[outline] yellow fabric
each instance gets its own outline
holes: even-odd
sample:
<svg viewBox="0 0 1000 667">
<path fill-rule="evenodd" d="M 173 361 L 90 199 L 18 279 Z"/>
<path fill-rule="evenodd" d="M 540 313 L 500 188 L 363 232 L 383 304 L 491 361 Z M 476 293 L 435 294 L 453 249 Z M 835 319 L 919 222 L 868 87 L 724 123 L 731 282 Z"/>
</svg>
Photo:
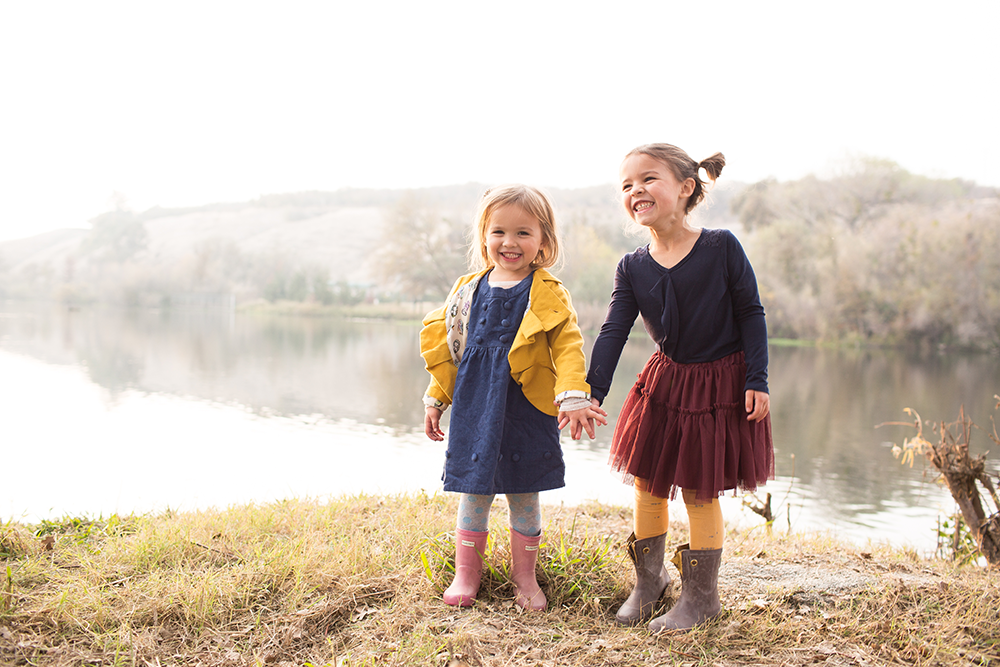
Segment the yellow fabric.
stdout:
<svg viewBox="0 0 1000 667">
<path fill-rule="evenodd" d="M 583 348 L 583 340 L 569 294 L 560 281 L 545 269 L 538 269 L 533 273 L 529 310 L 525 313 L 508 355 L 512 378 L 520 384 L 527 399 L 539 410 L 554 417 L 559 410 L 553 403 L 557 394 L 572 390 L 591 392 L 586 380 L 586 363 Z M 445 320 L 446 304 L 425 316 L 420 336 L 421 354 L 431 378 L 426 394 L 450 406 L 457 372 L 448 347 Z M 459 287 L 487 271 L 462 276 L 454 285 L 445 304 Z"/>
<path fill-rule="evenodd" d="M 646 490 L 647 485 L 645 481 L 636 477 L 634 485 L 635 491 L 634 526 L 634 531 L 636 539 L 640 540 L 667 534 L 669 525 L 669 515 L 667 499 L 654 497 L 650 492 Z"/>
<path fill-rule="evenodd" d="M 689 519 L 690 533 L 690 549 L 697 550 L 719 549 L 723 547 L 724 537 L 724 523 L 719 498 L 714 498 L 710 501 L 700 501 L 696 499 L 696 491 L 684 489 L 682 493 Z"/>
</svg>

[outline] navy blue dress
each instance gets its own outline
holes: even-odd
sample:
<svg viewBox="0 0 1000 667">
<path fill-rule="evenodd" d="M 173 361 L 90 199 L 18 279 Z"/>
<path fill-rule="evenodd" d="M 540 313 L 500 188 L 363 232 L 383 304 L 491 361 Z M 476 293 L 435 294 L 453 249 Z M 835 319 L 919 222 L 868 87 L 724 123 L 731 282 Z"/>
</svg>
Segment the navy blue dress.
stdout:
<svg viewBox="0 0 1000 667">
<path fill-rule="evenodd" d="M 482 495 L 528 493 L 564 487 L 565 467 L 560 446 L 557 418 L 539 411 L 528 401 L 520 387 L 511 377 L 508 354 L 529 302 L 532 275 L 509 289 L 489 287 L 487 273 L 480 281 L 474 297 L 464 353 L 457 371 L 443 477 L 445 491 Z"/>
</svg>

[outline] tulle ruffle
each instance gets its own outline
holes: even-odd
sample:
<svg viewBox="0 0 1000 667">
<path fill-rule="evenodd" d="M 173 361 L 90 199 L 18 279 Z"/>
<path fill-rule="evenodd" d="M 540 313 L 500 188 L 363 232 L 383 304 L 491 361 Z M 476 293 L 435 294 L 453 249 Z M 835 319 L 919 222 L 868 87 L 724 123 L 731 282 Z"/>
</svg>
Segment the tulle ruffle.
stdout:
<svg viewBox="0 0 1000 667">
<path fill-rule="evenodd" d="M 648 489 L 655 497 L 674 498 L 678 489 L 694 489 L 698 499 L 709 500 L 731 489 L 752 491 L 774 477 L 774 459 L 769 416 L 758 422 L 748 422 L 745 403 L 746 368 L 742 351 L 713 362 L 681 365 L 656 351 L 647 363 L 626 399 L 616 424 L 610 458 L 612 469 L 622 474 L 623 482 L 631 484 L 637 476 L 648 481 Z"/>
</svg>

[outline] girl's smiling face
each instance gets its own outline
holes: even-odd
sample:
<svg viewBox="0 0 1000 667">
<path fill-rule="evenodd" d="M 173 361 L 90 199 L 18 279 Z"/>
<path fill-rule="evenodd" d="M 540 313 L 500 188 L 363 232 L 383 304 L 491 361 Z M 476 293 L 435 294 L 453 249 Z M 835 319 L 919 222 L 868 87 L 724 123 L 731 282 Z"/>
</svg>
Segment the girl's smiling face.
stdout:
<svg viewBox="0 0 1000 667">
<path fill-rule="evenodd" d="M 485 243 L 489 259 L 494 266 L 492 276 L 495 280 L 506 281 L 519 281 L 528 276 L 532 271 L 531 265 L 540 251 L 546 247 L 539 221 L 522 207 L 515 204 L 510 204 L 496 209 L 492 214 L 486 229 Z"/>
<path fill-rule="evenodd" d="M 622 202 L 630 217 L 638 224 L 649 227 L 674 220 L 683 220 L 685 216 L 685 208 L 687 200 L 694 190 L 694 181 L 690 178 L 680 183 L 667 165 L 651 156 L 639 153 L 628 157 L 623 162 L 620 169 L 621 192 Z"/>
</svg>

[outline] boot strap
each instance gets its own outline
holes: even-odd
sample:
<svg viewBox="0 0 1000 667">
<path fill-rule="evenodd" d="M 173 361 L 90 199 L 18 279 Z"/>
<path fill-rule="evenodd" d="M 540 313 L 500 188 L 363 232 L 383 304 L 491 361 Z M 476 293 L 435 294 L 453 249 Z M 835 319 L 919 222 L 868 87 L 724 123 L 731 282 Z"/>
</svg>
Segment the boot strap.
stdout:
<svg viewBox="0 0 1000 667">
<path fill-rule="evenodd" d="M 671 562 L 683 576 L 682 557 L 682 552 L 690 549 L 690 543 L 686 543 L 676 547 L 675 553 L 671 560 Z M 692 563 L 693 566 L 696 563 Z"/>
</svg>

